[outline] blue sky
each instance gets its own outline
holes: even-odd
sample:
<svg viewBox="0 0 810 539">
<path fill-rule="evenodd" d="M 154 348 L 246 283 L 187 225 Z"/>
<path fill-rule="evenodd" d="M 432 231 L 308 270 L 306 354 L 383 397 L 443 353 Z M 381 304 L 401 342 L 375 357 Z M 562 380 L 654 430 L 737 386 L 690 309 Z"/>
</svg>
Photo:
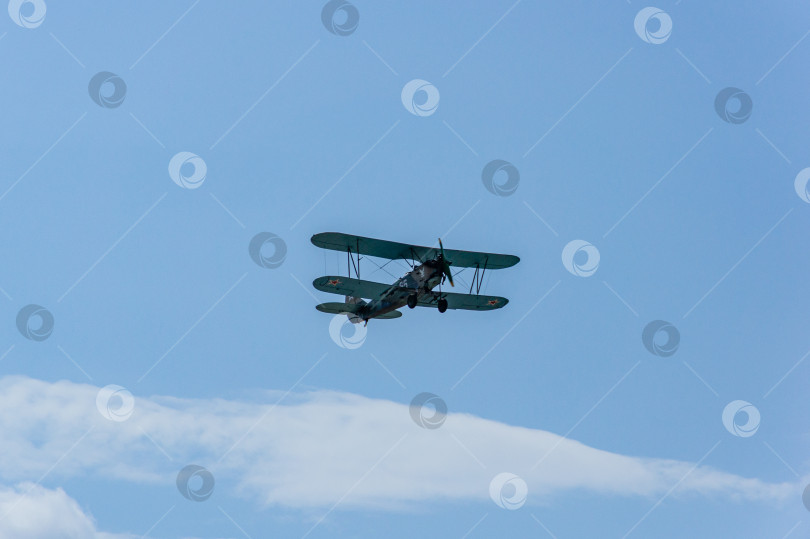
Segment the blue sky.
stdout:
<svg viewBox="0 0 810 539">
<path fill-rule="evenodd" d="M 808 477 L 807 361 L 808 256 L 800 241 L 810 222 L 810 207 L 793 188 L 796 175 L 809 165 L 810 112 L 806 105 L 808 8 L 794 3 L 662 2 L 655 6 L 672 21 L 672 33 L 651 44 L 635 32 L 634 20 L 645 5 L 635 2 L 501 2 L 475 6 L 420 1 L 404 4 L 352 1 L 360 22 L 348 36 L 334 35 L 321 22 L 325 2 L 215 4 L 209 1 L 120 3 L 108 6 L 82 1 L 21 6 L 30 29 L 6 17 L 0 25 L 0 62 L 3 68 L 0 199 L 0 288 L 1 400 L 0 531 L 8 537 L 50 537 L 75 518 L 75 537 L 357 537 L 468 536 L 800 537 L 810 524 L 801 496 Z M 517 254 L 521 264 L 490 275 L 485 291 L 510 298 L 507 308 L 487 313 L 415 310 L 394 321 L 371 321 L 360 348 L 342 349 L 329 335 L 331 316 L 315 311 L 317 302 L 341 300 L 313 290 L 313 278 L 346 270 L 344 258 L 315 249 L 308 238 L 328 230 L 430 246 L 441 236 L 446 247 Z M 199 504 L 181 497 L 174 480 L 186 464 L 203 465 L 217 480 L 211 497 Z M 435 393 L 450 411 L 440 429 L 422 429 L 410 420 L 407 405 L 420 392 Z M 263 231 L 278 235 L 288 247 L 283 264 L 273 270 L 257 266 L 247 252 L 251 238 Z M 517 191 L 498 197 L 483 187 L 482 168 L 495 158 L 511 162 L 521 174 Z M 419 117 L 402 106 L 401 89 L 414 78 L 430 82 L 441 96 L 435 112 Z M 665 358 L 647 352 L 641 337 L 646 324 L 665 319 L 680 333 L 677 352 Z M 584 240 L 599 250 L 599 266 L 588 278 L 566 271 L 561 252 L 571 240 Z M 169 161 L 181 151 L 204 159 L 207 175 L 196 189 L 183 189 L 169 177 Z M 762 417 L 753 436 L 735 436 L 722 424 L 723 409 L 736 399 L 751 403 Z M 134 407 L 118 422 L 104 418 L 94 403 L 100 387 L 119 384 L 134 396 Z M 25 338 L 15 325 L 18 312 L 33 303 L 53 313 L 53 332 L 41 342 Z M 725 122 L 715 110 L 715 97 L 726 87 L 740 88 L 754 103 L 749 118 L 738 124 Z M 511 512 L 490 498 L 490 481 L 505 471 L 527 484 L 525 505 Z M 124 103 L 107 109 L 89 98 L 88 83 L 105 70 L 126 83 Z M 395 279 L 367 260 L 360 276 L 384 283 Z M 384 268 L 398 278 L 406 269 L 394 261 Z"/>
</svg>

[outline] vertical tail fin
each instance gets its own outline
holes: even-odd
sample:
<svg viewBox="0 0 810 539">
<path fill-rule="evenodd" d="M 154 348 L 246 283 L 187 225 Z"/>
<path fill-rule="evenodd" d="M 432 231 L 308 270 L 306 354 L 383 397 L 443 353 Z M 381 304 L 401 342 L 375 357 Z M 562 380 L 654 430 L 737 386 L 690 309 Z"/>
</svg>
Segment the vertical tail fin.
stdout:
<svg viewBox="0 0 810 539">
<path fill-rule="evenodd" d="M 362 306 L 366 305 L 366 301 L 361 298 L 357 297 L 349 296 L 345 296 L 345 303 L 355 305 Z M 358 324 L 364 321 L 356 313 L 347 315 L 349 319 L 352 324 Z"/>
</svg>

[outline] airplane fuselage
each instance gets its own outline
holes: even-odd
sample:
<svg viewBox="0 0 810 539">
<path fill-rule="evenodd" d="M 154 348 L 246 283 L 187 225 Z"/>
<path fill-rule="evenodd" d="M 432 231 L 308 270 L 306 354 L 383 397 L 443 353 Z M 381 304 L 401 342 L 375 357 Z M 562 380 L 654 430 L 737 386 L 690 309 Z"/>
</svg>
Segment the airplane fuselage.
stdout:
<svg viewBox="0 0 810 539">
<path fill-rule="evenodd" d="M 378 298 L 373 300 L 366 304 L 358 316 L 365 321 L 403 307 L 408 304 L 408 297 L 415 294 L 418 300 L 427 295 L 433 296 L 432 289 L 441 283 L 442 277 L 442 266 L 440 260 L 428 260 L 415 268 L 397 281 Z"/>
</svg>

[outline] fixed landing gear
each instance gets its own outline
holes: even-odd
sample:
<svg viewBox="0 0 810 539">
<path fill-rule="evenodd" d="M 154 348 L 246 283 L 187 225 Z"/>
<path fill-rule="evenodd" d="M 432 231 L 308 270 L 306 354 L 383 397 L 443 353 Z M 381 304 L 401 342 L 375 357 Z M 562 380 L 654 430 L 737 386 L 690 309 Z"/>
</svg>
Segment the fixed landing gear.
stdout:
<svg viewBox="0 0 810 539">
<path fill-rule="evenodd" d="M 437 304 L 438 310 L 440 313 L 444 313 L 447 309 L 448 307 L 448 303 L 446 299 L 443 298 L 438 300 Z"/>
<path fill-rule="evenodd" d="M 411 309 L 415 308 L 417 305 L 418 299 L 416 294 L 412 294 L 408 296 L 407 301 L 407 306 Z"/>
</svg>

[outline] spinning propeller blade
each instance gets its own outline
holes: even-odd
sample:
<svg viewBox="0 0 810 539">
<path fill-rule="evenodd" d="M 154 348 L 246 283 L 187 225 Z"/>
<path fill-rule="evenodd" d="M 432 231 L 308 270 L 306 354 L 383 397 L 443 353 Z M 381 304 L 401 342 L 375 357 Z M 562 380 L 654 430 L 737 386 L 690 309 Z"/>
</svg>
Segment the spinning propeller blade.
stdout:
<svg viewBox="0 0 810 539">
<path fill-rule="evenodd" d="M 440 251 L 440 258 L 442 262 L 442 271 L 449 281 L 452 287 L 454 287 L 453 277 L 450 268 L 450 262 L 446 261 L 444 254 L 443 245 L 441 240 L 439 237 Z"/>
</svg>

